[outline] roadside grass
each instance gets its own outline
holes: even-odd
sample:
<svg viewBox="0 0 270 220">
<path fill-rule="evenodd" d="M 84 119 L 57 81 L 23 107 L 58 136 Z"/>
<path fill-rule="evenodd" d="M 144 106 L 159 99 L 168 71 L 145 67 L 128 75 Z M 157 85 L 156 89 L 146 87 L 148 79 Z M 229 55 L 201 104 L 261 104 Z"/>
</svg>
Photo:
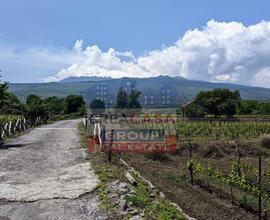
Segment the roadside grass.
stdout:
<svg viewBox="0 0 270 220">
<path fill-rule="evenodd" d="M 83 122 L 80 122 L 78 125 L 78 129 L 80 137 L 80 143 L 81 147 L 86 148 L 87 148 L 87 133 L 85 128 L 84 127 Z"/>
<path fill-rule="evenodd" d="M 158 199 L 150 204 L 150 205 L 146 207 L 145 212 L 145 216 L 147 220 L 183 220 L 188 219 L 178 211 L 177 208 L 170 203 L 165 199 Z"/>
<path fill-rule="evenodd" d="M 116 213 L 115 210 L 116 205 L 109 196 L 109 191 L 107 185 L 109 183 L 118 180 L 125 182 L 127 182 L 125 175 L 124 175 L 127 170 L 127 168 L 122 165 L 118 162 L 118 155 L 113 155 L 111 163 L 107 159 L 107 154 L 102 152 L 97 153 L 89 153 L 88 158 L 91 162 L 94 170 L 101 182 L 97 188 L 98 193 L 100 201 L 100 208 L 105 212 L 106 212 L 110 219 L 128 219 L 132 217 L 132 213 L 128 213 L 124 216 L 119 216 L 119 213 Z M 158 196 L 153 197 L 151 191 L 141 178 L 135 173 L 131 173 L 136 180 L 138 185 L 134 189 L 134 193 L 131 195 L 126 195 L 125 198 L 126 201 L 132 203 L 132 206 L 139 210 L 144 211 L 144 219 L 149 220 L 181 220 L 186 219 L 184 215 L 174 206 L 166 199 L 162 199 Z M 87 135 L 82 123 L 79 123 L 78 127 L 80 136 L 81 146 L 87 148 Z M 169 173 L 167 178 L 171 178 L 174 181 L 178 181 L 179 178 L 176 173 Z"/>
<path fill-rule="evenodd" d="M 137 187 L 135 189 L 135 193 L 133 195 L 129 196 L 129 195 L 125 197 L 125 198 L 127 202 L 132 202 L 133 205 L 139 208 L 143 208 L 142 209 L 149 205 L 151 201 L 150 194 L 151 194 L 147 187 L 146 186 L 142 181 L 138 179 L 138 176 L 136 179 L 137 183 Z"/>
</svg>

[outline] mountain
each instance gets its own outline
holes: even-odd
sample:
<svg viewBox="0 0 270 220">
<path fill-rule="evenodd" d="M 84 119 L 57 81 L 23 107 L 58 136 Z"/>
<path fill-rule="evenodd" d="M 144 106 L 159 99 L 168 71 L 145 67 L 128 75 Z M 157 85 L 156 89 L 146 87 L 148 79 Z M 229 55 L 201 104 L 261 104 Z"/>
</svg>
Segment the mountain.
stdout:
<svg viewBox="0 0 270 220">
<path fill-rule="evenodd" d="M 130 78 L 126 77 L 117 79 L 107 79 L 87 81 L 81 81 L 81 77 L 78 79 L 72 78 L 73 82 L 36 83 L 10 84 L 10 91 L 15 93 L 20 99 L 24 100 L 30 94 L 35 94 L 44 97 L 56 95 L 55 96 L 63 97 L 72 94 L 82 94 L 87 103 L 90 103 L 92 99 L 96 98 L 98 94 L 106 95 L 105 99 L 110 101 L 113 106 L 117 92 L 120 87 L 126 88 L 128 90 L 134 87 L 140 91 L 141 91 L 141 103 L 146 101 L 143 99 L 148 99 L 153 96 L 154 102 L 159 103 L 164 102 L 163 98 L 170 95 L 171 100 L 164 100 L 174 106 L 182 104 L 192 99 L 199 91 L 206 90 L 210 90 L 216 88 L 227 88 L 231 90 L 239 90 L 242 98 L 245 99 L 270 100 L 270 89 L 258 87 L 253 87 L 233 84 L 219 83 L 214 83 L 190 80 L 180 77 L 158 76 L 160 77 L 140 78 Z M 165 94 L 161 93 L 165 91 Z"/>
<path fill-rule="evenodd" d="M 57 82 L 62 83 L 66 83 L 79 82 L 94 81 L 102 81 L 112 79 L 109 77 L 101 77 L 94 76 L 90 77 L 69 77 L 59 81 Z"/>
</svg>

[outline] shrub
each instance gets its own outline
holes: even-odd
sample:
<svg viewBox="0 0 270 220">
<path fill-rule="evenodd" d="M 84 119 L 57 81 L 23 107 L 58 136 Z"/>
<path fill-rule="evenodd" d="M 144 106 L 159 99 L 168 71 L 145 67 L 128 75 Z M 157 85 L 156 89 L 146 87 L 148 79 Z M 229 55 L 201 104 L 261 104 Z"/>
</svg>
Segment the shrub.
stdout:
<svg viewBox="0 0 270 220">
<path fill-rule="evenodd" d="M 262 135 L 259 140 L 260 146 L 266 148 L 270 149 L 270 135 Z"/>
</svg>

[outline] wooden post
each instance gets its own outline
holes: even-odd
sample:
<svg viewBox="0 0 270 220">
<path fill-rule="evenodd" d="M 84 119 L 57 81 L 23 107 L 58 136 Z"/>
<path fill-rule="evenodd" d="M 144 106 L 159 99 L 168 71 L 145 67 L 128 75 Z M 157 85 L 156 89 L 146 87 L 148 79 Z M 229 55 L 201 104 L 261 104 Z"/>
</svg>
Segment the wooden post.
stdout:
<svg viewBox="0 0 270 220">
<path fill-rule="evenodd" d="M 112 158 L 112 149 L 113 141 L 114 133 L 114 129 L 111 130 L 110 139 L 110 144 L 108 154 L 108 161 L 111 162 Z"/>
<path fill-rule="evenodd" d="M 101 135 L 101 150 L 103 151 L 104 150 L 104 146 L 106 139 L 106 130 L 104 124 L 103 127 L 101 130 L 100 137 Z"/>
<path fill-rule="evenodd" d="M 262 181 L 261 183 L 262 175 L 262 167 L 261 160 L 261 156 L 259 156 L 259 165 L 258 180 L 259 191 L 258 200 L 258 214 L 259 220 L 263 219 L 262 218 L 262 200 L 261 195 Z"/>
<path fill-rule="evenodd" d="M 191 166 L 190 165 L 189 170 L 190 176 L 191 184 L 194 185 L 194 180 L 193 171 L 193 167 Z M 192 143 L 191 145 L 190 140 L 188 144 L 189 146 L 189 159 L 192 160 Z"/>
</svg>

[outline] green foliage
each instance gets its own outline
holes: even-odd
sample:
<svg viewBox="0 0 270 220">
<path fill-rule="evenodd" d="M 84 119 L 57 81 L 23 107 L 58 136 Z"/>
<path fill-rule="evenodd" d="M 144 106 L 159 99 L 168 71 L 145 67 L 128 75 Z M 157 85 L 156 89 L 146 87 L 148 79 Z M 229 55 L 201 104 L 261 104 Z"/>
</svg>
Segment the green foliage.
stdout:
<svg viewBox="0 0 270 220">
<path fill-rule="evenodd" d="M 102 114 L 105 110 L 105 102 L 102 100 L 98 99 L 94 99 L 91 103 L 90 106 L 91 112 L 95 114 Z"/>
<path fill-rule="evenodd" d="M 2 124 L 12 121 L 14 122 L 18 120 L 16 119 L 22 118 L 20 116 L 8 115 L 0 115 L 0 124 Z"/>
<path fill-rule="evenodd" d="M 233 186 L 242 191 L 256 196 L 261 195 L 264 199 L 268 199 L 270 195 L 263 189 L 259 189 L 261 188 L 257 185 L 248 181 L 245 175 L 238 176 L 238 172 L 240 167 L 241 169 L 241 165 L 237 162 L 236 161 L 232 163 L 232 166 L 229 175 L 222 175 L 220 171 L 217 171 L 213 169 L 210 165 L 209 163 L 207 167 L 206 167 L 199 163 L 198 161 L 194 160 L 188 160 L 187 164 L 187 168 L 193 170 L 193 172 L 201 174 L 207 176 L 211 180 L 216 182 L 225 184 L 231 186 Z M 254 171 L 255 169 L 249 167 L 249 169 L 253 170 Z"/>
<path fill-rule="evenodd" d="M 17 115 L 15 114 L 19 115 L 23 113 L 22 112 L 24 108 L 23 103 L 17 98 L 15 94 L 11 93 L 8 93 L 7 98 L 7 111 L 6 109 L 4 113 L 7 114 L 12 114 Z"/>
<path fill-rule="evenodd" d="M 263 115 L 270 115 L 270 103 L 269 102 L 267 103 L 265 102 L 261 104 L 260 107 L 259 113 Z"/>
<path fill-rule="evenodd" d="M 64 108 L 64 100 L 55 96 L 50 96 L 52 97 L 48 97 L 44 99 L 43 103 L 50 115 L 57 115 L 62 113 Z"/>
<path fill-rule="evenodd" d="M 171 219 L 178 220 L 183 220 L 187 218 L 181 214 L 174 206 L 164 199 L 160 199 L 152 203 L 151 204 L 150 206 L 146 208 L 145 213 L 146 211 L 146 219 L 161 220 L 173 220 Z"/>
<path fill-rule="evenodd" d="M 248 122 L 244 121 L 238 122 L 216 122 L 198 121 L 196 122 L 178 122 L 177 129 L 177 133 L 179 138 L 186 139 L 190 138 L 199 140 L 203 139 L 208 140 L 232 140 L 236 139 L 241 138 L 249 140 L 253 140 L 256 139 L 262 135 L 270 133 L 270 122 L 256 121 L 258 122 Z"/>
<path fill-rule="evenodd" d="M 0 112 L 1 110 L 0 114 L 2 112 L 3 108 L 7 103 L 8 91 L 8 85 L 5 81 L 5 83 L 1 83 L 0 81 Z"/>
<path fill-rule="evenodd" d="M 204 117 L 206 113 L 205 112 L 203 108 L 200 105 L 193 103 L 189 105 L 185 108 L 186 114 L 186 116 L 190 118 L 199 118 Z"/>
<path fill-rule="evenodd" d="M 116 106 L 114 106 L 118 109 L 128 109 L 126 108 L 133 109 L 140 109 L 141 107 L 141 106 L 138 99 L 141 93 L 138 91 L 133 89 L 130 93 L 129 96 L 125 90 L 121 87 L 118 92 L 117 95 Z"/>
<path fill-rule="evenodd" d="M 132 202 L 134 206 L 141 208 L 144 208 L 149 204 L 150 200 L 150 193 L 148 189 L 144 184 L 143 182 L 139 181 L 137 187 L 135 189 L 135 193 L 132 195 L 127 195 L 125 198 L 127 202 Z"/>
<path fill-rule="evenodd" d="M 48 112 L 46 109 L 45 104 L 44 106 L 43 101 L 39 96 L 33 95 L 29 95 L 26 100 L 26 104 L 24 108 L 24 114 L 26 118 L 30 119 L 30 120 L 33 124 L 37 117 L 42 117 L 40 118 L 46 121 L 48 118 Z"/>
<path fill-rule="evenodd" d="M 128 108 L 135 109 L 140 109 L 141 107 L 140 103 L 139 103 L 138 99 L 141 93 L 140 92 L 136 90 L 132 90 L 128 97 Z"/>
<path fill-rule="evenodd" d="M 209 91 L 205 91 L 199 92 L 195 98 L 195 103 L 203 108 L 204 108 L 207 113 L 212 114 L 216 117 L 221 115 L 225 115 L 230 117 L 236 114 L 236 110 L 241 100 L 239 91 L 235 91 L 233 92 L 228 89 L 223 89 L 219 88 Z"/>
<path fill-rule="evenodd" d="M 80 112 L 82 116 L 86 114 L 85 102 L 84 101 L 82 96 L 80 95 L 70 95 L 65 98 L 65 105 L 64 112 L 67 114 L 73 113 Z"/>
<path fill-rule="evenodd" d="M 116 106 L 114 106 L 118 109 L 124 109 L 128 107 L 128 96 L 126 91 L 123 91 L 125 90 L 121 87 L 118 92 L 117 95 L 116 102 Z"/>
<path fill-rule="evenodd" d="M 179 183 L 181 180 L 181 178 L 178 172 L 174 170 L 172 170 L 168 171 L 165 175 L 165 178 L 169 180 L 169 182 L 170 180 L 172 184 L 177 183 Z"/>
<path fill-rule="evenodd" d="M 7 83 L 1 83 L 0 81 L 0 114 L 21 114 L 23 109 L 23 105 L 22 104 L 14 94 L 8 92 L 8 88 L 9 88 Z"/>
<path fill-rule="evenodd" d="M 237 112 L 239 115 L 243 115 L 247 114 L 252 115 L 270 115 L 270 102 L 264 102 L 256 100 L 241 100 L 240 104 L 238 107 Z"/>
</svg>

